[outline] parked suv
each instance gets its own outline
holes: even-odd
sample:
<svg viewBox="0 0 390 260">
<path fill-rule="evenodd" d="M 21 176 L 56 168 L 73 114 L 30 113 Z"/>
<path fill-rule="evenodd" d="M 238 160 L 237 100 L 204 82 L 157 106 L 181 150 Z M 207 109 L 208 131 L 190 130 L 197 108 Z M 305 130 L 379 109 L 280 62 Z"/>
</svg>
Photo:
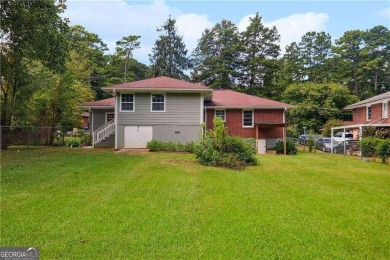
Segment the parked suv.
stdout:
<svg viewBox="0 0 390 260">
<path fill-rule="evenodd" d="M 333 141 L 340 142 L 344 141 L 353 140 L 353 134 L 348 132 L 337 132 L 332 139 Z"/>
</svg>

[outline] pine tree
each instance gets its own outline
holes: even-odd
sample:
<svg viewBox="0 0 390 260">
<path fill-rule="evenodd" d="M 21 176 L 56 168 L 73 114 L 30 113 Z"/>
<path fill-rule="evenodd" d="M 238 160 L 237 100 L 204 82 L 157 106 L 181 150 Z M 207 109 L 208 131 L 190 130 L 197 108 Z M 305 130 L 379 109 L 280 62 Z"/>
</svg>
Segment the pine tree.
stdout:
<svg viewBox="0 0 390 260">
<path fill-rule="evenodd" d="M 162 27 L 157 29 L 157 31 L 162 33 L 156 41 L 154 47 L 152 51 L 153 53 L 149 55 L 149 57 L 151 64 L 152 73 L 154 77 L 161 76 L 168 76 L 173 78 L 182 79 L 188 79 L 188 77 L 185 73 L 185 70 L 191 69 L 191 62 L 187 54 L 187 50 L 183 41 L 182 36 L 179 36 L 177 31 L 176 24 L 176 20 L 170 17 L 168 19 Z"/>
<path fill-rule="evenodd" d="M 195 63 L 195 68 L 191 75 L 193 81 L 202 83 L 215 89 L 222 88 L 234 88 L 236 79 L 239 75 L 238 69 L 239 67 L 239 58 L 241 46 L 237 27 L 230 21 L 226 20 L 223 20 L 211 29 L 206 29 L 203 33 L 193 54 Z"/>
<path fill-rule="evenodd" d="M 267 92 L 272 92 L 272 90 L 268 91 L 264 91 L 264 87 L 272 88 L 272 80 L 276 67 L 276 59 L 280 52 L 280 47 L 278 44 L 280 37 L 277 31 L 276 27 L 269 28 L 264 26 L 262 23 L 262 19 L 257 12 L 255 17 L 250 19 L 250 24 L 245 31 L 241 33 L 241 41 L 243 49 L 240 56 L 241 62 L 241 75 L 239 79 L 240 87 L 244 88 L 245 91 L 252 94 L 259 94 L 259 90 L 263 90 L 263 95 Z"/>
<path fill-rule="evenodd" d="M 129 62 L 130 58 L 132 58 L 132 51 L 135 49 L 140 48 L 140 42 L 137 40 L 142 36 L 130 35 L 126 37 L 121 38 L 123 39 L 121 40 L 116 42 L 117 47 L 116 48 L 117 55 L 124 57 L 125 61 L 124 68 L 124 77 L 123 82 L 127 82 L 127 77 Z"/>
</svg>

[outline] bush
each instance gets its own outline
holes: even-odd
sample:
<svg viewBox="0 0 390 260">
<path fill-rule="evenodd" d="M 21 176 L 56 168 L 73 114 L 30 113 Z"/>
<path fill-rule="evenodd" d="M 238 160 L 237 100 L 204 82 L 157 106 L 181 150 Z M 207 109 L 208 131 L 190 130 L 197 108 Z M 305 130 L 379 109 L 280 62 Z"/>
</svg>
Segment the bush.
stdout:
<svg viewBox="0 0 390 260">
<path fill-rule="evenodd" d="M 297 154 L 297 149 L 295 143 L 293 141 L 287 140 L 286 145 L 286 154 L 290 155 L 294 155 Z M 283 141 L 279 141 L 276 145 L 274 149 L 276 150 L 276 154 L 284 154 L 284 145 Z"/>
<path fill-rule="evenodd" d="M 65 145 L 69 148 L 75 148 L 80 147 L 80 143 L 78 141 L 74 140 L 66 140 Z"/>
<path fill-rule="evenodd" d="M 153 139 L 153 140 L 147 143 L 147 148 L 151 150 L 149 151 L 161 151 L 180 152 L 193 152 L 194 143 L 190 142 L 185 144 L 173 142 L 164 142 Z"/>
<path fill-rule="evenodd" d="M 366 137 L 368 138 L 364 138 L 360 141 L 362 156 L 367 157 L 372 157 L 377 155 L 377 148 L 380 143 L 382 140 L 382 139 L 370 137 Z"/>
<path fill-rule="evenodd" d="M 386 163 L 388 159 L 390 156 L 390 140 L 388 139 L 384 139 L 386 140 L 381 140 L 381 141 L 376 148 L 376 152 L 379 157 L 381 158 L 382 162 L 382 163 Z"/>
<path fill-rule="evenodd" d="M 247 140 L 237 137 L 233 137 L 228 135 L 223 121 L 219 118 L 215 116 L 214 121 L 213 130 L 210 130 L 204 133 L 203 137 L 195 144 L 194 151 L 197 158 L 201 164 L 206 165 L 219 166 L 236 169 L 241 169 L 248 165 L 256 165 L 257 161 L 255 156 L 256 152 L 256 145 L 252 138 Z"/>
<path fill-rule="evenodd" d="M 299 134 L 298 130 L 294 127 L 289 127 L 291 126 L 287 127 L 286 132 L 286 136 L 292 138 L 299 138 Z"/>
<path fill-rule="evenodd" d="M 92 136 L 88 133 L 83 133 L 83 134 L 80 139 L 80 143 L 85 146 L 91 146 L 92 144 Z"/>
<path fill-rule="evenodd" d="M 344 124 L 345 123 L 341 120 L 337 119 L 330 119 L 323 125 L 322 130 L 322 136 L 325 137 L 331 137 L 331 129 L 332 127 L 343 126 Z"/>
</svg>

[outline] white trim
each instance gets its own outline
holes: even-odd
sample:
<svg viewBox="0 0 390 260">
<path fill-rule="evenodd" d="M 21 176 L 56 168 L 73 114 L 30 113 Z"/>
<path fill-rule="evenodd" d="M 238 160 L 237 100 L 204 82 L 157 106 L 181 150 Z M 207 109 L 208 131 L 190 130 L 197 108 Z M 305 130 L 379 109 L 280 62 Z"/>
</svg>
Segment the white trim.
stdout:
<svg viewBox="0 0 390 260">
<path fill-rule="evenodd" d="M 243 109 L 242 112 L 242 127 L 245 128 L 253 128 L 254 126 L 254 109 Z M 250 126 L 244 126 L 244 111 L 251 111 L 252 113 L 252 125 Z"/>
<path fill-rule="evenodd" d="M 160 88 L 111 88 L 107 87 L 105 88 L 100 88 L 104 91 L 108 93 L 119 91 L 122 93 L 131 92 L 129 93 L 139 92 L 143 93 L 158 92 L 165 92 L 163 93 L 170 92 L 180 92 L 199 93 L 212 93 L 213 89 L 180 89 Z"/>
<path fill-rule="evenodd" d="M 367 105 L 366 108 L 366 121 L 371 121 L 372 117 L 372 107 Z M 369 115 L 368 111 L 370 108 L 370 118 L 369 118 L 368 114 Z"/>
<path fill-rule="evenodd" d="M 204 120 L 204 116 L 205 112 L 204 107 L 204 98 L 203 94 L 200 94 L 200 124 L 203 124 Z"/>
<path fill-rule="evenodd" d="M 118 148 L 118 115 L 118 93 L 115 93 L 114 106 L 114 116 L 115 132 L 114 145 L 114 149 L 117 150 Z M 133 97 L 133 102 L 135 101 L 134 98 L 135 94 Z M 121 99 L 121 97 L 119 94 L 119 98 Z M 134 108 L 134 103 L 133 105 L 133 110 Z"/>
<path fill-rule="evenodd" d="M 122 112 L 135 112 L 135 94 L 133 93 L 120 93 L 119 100 L 120 101 L 119 104 L 119 111 Z M 122 95 L 133 95 L 133 102 L 124 102 L 127 103 L 133 103 L 133 110 L 122 110 Z"/>
<path fill-rule="evenodd" d="M 283 112 L 283 123 L 286 123 L 286 116 L 285 115 L 287 108 L 285 108 Z"/>
<path fill-rule="evenodd" d="M 388 118 L 389 114 L 389 106 L 388 104 L 390 103 L 386 102 L 383 102 L 382 105 L 382 119 L 384 119 Z"/>
<path fill-rule="evenodd" d="M 154 113 L 161 113 L 166 112 L 166 93 L 151 93 L 150 96 L 150 111 Z M 163 95 L 164 97 L 164 110 L 162 111 L 153 111 L 153 95 Z M 163 102 L 155 102 L 160 104 Z"/>
<path fill-rule="evenodd" d="M 214 117 L 217 117 L 216 113 L 217 115 L 217 110 L 220 111 L 224 111 L 223 123 L 224 122 L 226 122 L 226 109 L 214 109 Z"/>
<path fill-rule="evenodd" d="M 350 125 L 335 127 L 330 128 L 334 130 L 341 129 L 353 129 L 363 127 L 367 127 L 371 126 L 376 127 L 390 127 L 390 123 L 387 123 L 383 124 L 360 124 Z"/>
<path fill-rule="evenodd" d="M 105 124 L 109 123 L 108 122 L 107 118 L 108 116 L 106 115 L 111 114 L 113 114 L 115 119 L 115 111 L 111 112 L 105 112 Z"/>
<path fill-rule="evenodd" d="M 358 108 L 366 107 L 367 106 L 371 106 L 386 102 L 390 102 L 390 98 L 384 98 L 380 99 L 373 101 L 365 103 L 363 103 L 356 105 L 352 104 L 345 107 L 344 109 L 346 110 L 350 110 Z"/>
<path fill-rule="evenodd" d="M 206 109 L 241 109 L 245 110 L 260 109 L 266 110 L 270 109 L 275 110 L 273 109 L 278 109 L 282 110 L 287 109 L 291 109 L 295 108 L 295 106 L 289 107 L 267 107 L 257 106 L 253 107 L 241 106 L 205 106 Z"/>
</svg>

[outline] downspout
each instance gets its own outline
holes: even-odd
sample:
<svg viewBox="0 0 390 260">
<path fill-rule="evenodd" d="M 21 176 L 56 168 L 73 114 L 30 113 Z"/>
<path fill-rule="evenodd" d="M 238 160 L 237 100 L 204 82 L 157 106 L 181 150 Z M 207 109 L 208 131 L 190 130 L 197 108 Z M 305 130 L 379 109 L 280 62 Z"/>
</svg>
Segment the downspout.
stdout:
<svg viewBox="0 0 390 260">
<path fill-rule="evenodd" d="M 118 114 L 117 110 L 118 106 L 117 102 L 118 98 L 115 90 L 114 88 L 113 92 L 115 96 L 114 103 L 114 116 L 115 132 L 115 145 L 114 149 L 117 150 L 118 148 L 118 123 L 117 125 L 118 119 Z"/>
<path fill-rule="evenodd" d="M 92 132 L 90 132 L 92 136 L 92 146 L 94 149 L 95 137 L 94 132 L 93 127 L 94 129 L 94 125 L 93 118 L 94 120 L 93 114 L 93 112 L 90 106 L 89 109 L 91 120 L 91 127 L 90 131 Z"/>
<path fill-rule="evenodd" d="M 283 130 L 283 134 L 284 150 L 284 155 L 288 154 L 287 153 L 287 140 L 286 131 L 286 127 L 285 123 L 286 123 L 285 117 L 285 113 L 287 108 L 285 107 L 283 115 L 283 125 L 284 123 Z"/>
</svg>

